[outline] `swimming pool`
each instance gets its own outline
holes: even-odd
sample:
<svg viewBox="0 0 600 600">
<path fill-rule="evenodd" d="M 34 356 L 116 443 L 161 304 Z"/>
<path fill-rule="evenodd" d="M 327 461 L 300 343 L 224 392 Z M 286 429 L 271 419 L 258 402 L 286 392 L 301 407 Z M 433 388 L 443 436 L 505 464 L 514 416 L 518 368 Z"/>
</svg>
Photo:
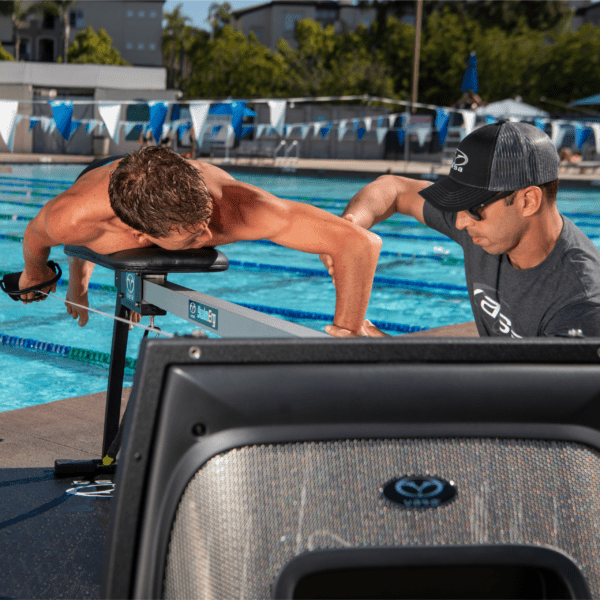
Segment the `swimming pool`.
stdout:
<svg viewBox="0 0 600 600">
<path fill-rule="evenodd" d="M 92 313 L 88 325 L 81 329 L 67 314 L 62 303 L 54 299 L 30 305 L 14 302 L 2 293 L 0 297 L 0 335 L 6 336 L 0 348 L 0 361 L 4 382 L 0 411 L 106 390 L 108 376 L 107 363 L 113 324 L 112 320 Z M 383 238 L 383 248 L 367 316 L 392 334 L 400 334 L 412 328 L 436 327 L 473 320 L 466 291 L 461 250 L 459 246 L 428 228 L 407 218 L 396 216 L 374 228 Z M 266 243 L 252 242 L 221 247 L 230 260 L 230 269 L 222 273 L 169 276 L 169 280 L 195 290 L 262 310 L 315 329 L 323 330 L 334 310 L 335 291 L 318 257 Z M 83 167 L 46 165 L 38 166 L 16 165 L 9 174 L 0 172 L 0 248 L 3 273 L 23 270 L 21 237 L 29 219 L 36 215 L 40 206 L 68 187 Z M 310 203 L 340 215 L 349 198 L 371 180 L 239 173 L 231 172 L 235 177 L 266 189 L 278 196 Z M 559 204 L 561 211 L 569 216 L 598 244 L 600 228 L 600 190 L 561 190 Z M 110 314 L 114 313 L 114 274 L 110 271 L 96 266 L 89 301 L 92 307 Z M 182 334 L 191 332 L 195 326 L 170 315 L 156 319 L 156 324 L 166 331 Z M 27 338 L 54 345 L 55 354 L 18 347 L 19 341 Z M 127 354 L 133 361 L 137 357 L 142 331 L 135 328 L 130 334 Z M 55 247 L 50 257 L 60 263 L 67 277 L 67 261 L 61 250 Z M 58 286 L 57 295 L 64 297 L 67 288 Z M 10 337 L 16 346 L 6 345 Z M 130 370 L 126 382 L 132 382 Z"/>
</svg>

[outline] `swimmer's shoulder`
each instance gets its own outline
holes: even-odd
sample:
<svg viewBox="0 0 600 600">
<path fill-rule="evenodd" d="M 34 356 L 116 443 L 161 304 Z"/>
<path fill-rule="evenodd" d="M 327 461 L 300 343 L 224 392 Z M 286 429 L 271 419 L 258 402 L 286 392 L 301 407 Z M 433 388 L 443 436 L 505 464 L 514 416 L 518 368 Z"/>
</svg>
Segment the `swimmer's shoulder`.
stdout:
<svg viewBox="0 0 600 600">
<path fill-rule="evenodd" d="M 206 162 L 197 159 L 191 160 L 188 161 L 193 164 L 200 172 L 204 180 L 215 181 L 234 181 L 235 178 L 221 168 Z"/>
</svg>

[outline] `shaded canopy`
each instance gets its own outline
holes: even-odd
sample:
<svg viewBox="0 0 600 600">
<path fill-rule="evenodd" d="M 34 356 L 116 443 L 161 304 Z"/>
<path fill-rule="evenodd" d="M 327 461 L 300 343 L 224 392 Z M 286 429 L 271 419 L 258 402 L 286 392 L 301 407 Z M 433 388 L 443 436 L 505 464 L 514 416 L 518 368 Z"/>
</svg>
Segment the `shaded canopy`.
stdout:
<svg viewBox="0 0 600 600">
<path fill-rule="evenodd" d="M 596 105 L 600 104 L 600 94 L 596 94 L 570 103 L 570 105 Z"/>
<path fill-rule="evenodd" d="M 486 116 L 491 116 L 495 118 L 508 118 L 513 117 L 517 118 L 540 117 L 549 117 L 549 113 L 545 111 L 517 100 L 511 99 L 507 99 L 500 101 L 491 103 L 485 106 L 478 107 L 475 111 L 477 115 Z"/>
</svg>

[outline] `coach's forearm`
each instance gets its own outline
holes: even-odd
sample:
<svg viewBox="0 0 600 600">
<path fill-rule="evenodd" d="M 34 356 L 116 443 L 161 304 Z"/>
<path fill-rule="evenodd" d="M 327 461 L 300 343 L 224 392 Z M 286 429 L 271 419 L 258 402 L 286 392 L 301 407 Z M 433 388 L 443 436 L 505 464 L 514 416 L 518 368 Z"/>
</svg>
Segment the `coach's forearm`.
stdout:
<svg viewBox="0 0 600 600">
<path fill-rule="evenodd" d="M 358 333 L 362 326 L 367 309 L 380 250 L 382 243 L 380 237 L 370 232 L 356 228 L 355 235 L 349 237 L 342 252 L 333 257 L 335 269 L 336 305 L 334 320 L 334 325 Z"/>
</svg>

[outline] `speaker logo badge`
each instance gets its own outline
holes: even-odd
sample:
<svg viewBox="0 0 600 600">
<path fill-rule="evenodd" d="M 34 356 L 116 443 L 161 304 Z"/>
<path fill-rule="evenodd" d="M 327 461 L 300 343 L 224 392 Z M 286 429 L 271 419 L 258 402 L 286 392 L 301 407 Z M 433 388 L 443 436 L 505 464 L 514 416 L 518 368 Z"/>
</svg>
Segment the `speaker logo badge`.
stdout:
<svg viewBox="0 0 600 600">
<path fill-rule="evenodd" d="M 400 478 L 396 478 L 386 483 L 380 491 L 383 497 L 397 506 L 406 509 L 421 509 L 434 508 L 445 505 L 455 499 L 457 492 L 454 482 L 427 475 L 407 475 Z"/>
</svg>

